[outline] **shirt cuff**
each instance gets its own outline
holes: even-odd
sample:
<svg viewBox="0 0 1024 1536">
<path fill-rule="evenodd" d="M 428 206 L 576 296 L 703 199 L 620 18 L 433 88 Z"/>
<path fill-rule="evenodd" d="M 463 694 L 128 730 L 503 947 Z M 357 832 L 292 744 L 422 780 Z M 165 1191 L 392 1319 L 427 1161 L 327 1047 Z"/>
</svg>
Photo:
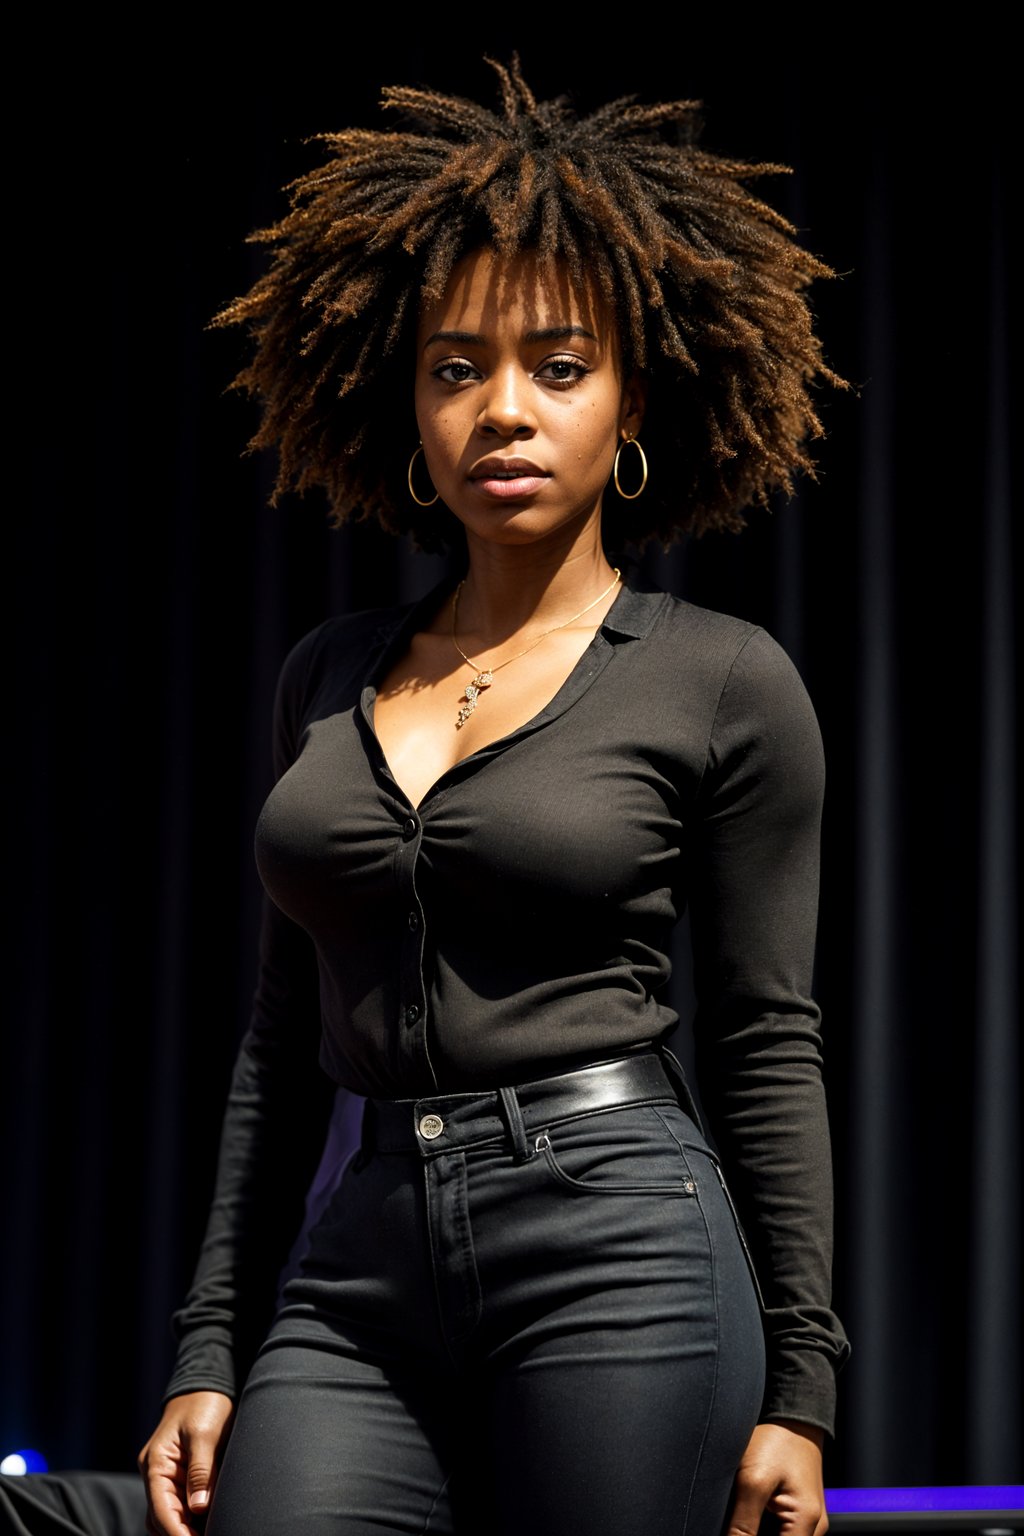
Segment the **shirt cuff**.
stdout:
<svg viewBox="0 0 1024 1536">
<path fill-rule="evenodd" d="M 238 1394 L 237 1372 L 233 1352 L 220 1329 L 199 1329 L 182 1340 L 171 1376 L 161 1400 L 163 1405 L 172 1397 L 183 1393 L 204 1390 L 221 1392 L 235 1400 Z"/>
<path fill-rule="evenodd" d="M 767 1383 L 759 1422 L 793 1420 L 821 1427 L 831 1438 L 835 1437 L 836 1395 L 836 1372 L 829 1357 L 819 1350 L 781 1350 L 769 1356 Z"/>
</svg>

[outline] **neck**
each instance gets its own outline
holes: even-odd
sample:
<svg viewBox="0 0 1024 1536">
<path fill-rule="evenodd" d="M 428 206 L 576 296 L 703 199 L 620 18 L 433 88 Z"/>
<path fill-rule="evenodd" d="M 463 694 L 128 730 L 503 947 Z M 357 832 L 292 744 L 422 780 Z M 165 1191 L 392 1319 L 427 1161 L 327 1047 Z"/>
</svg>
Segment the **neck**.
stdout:
<svg viewBox="0 0 1024 1536">
<path fill-rule="evenodd" d="M 600 538 L 600 525 L 597 521 L 576 538 L 555 543 L 546 541 L 522 545 L 502 545 L 469 536 L 469 564 L 459 601 L 459 632 L 491 648 L 516 633 L 540 630 L 562 622 L 597 597 L 614 580 L 614 570 L 605 557 Z"/>
</svg>

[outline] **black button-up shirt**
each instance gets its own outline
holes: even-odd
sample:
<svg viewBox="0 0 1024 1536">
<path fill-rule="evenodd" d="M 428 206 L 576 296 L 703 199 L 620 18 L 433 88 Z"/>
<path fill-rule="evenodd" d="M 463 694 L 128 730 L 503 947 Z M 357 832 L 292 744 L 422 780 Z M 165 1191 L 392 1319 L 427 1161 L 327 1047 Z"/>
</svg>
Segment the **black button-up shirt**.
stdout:
<svg viewBox="0 0 1024 1536">
<path fill-rule="evenodd" d="M 180 1352 L 167 1395 L 208 1385 L 231 1393 L 268 1323 L 273 1280 L 300 1223 L 303 1197 L 316 1165 L 335 1083 L 365 1095 L 411 1097 L 519 1082 L 655 1042 L 678 1022 L 663 1000 L 673 927 L 689 904 L 698 1006 L 695 1030 L 700 1091 L 754 1255 L 765 1299 L 770 1371 L 763 1414 L 833 1426 L 834 1374 L 849 1349 L 830 1305 L 831 1175 L 816 1006 L 809 995 L 816 922 L 823 766 L 819 729 L 804 686 L 788 657 L 763 629 L 631 582 L 623 587 L 581 659 L 547 705 L 533 719 L 444 772 L 414 809 L 393 778 L 372 727 L 376 685 L 443 599 L 439 589 L 409 609 L 331 617 L 298 641 L 282 664 L 273 717 L 275 783 L 258 818 L 254 845 L 265 898 L 259 985 L 229 1097 L 214 1206 L 192 1292 L 173 1319 Z"/>
</svg>

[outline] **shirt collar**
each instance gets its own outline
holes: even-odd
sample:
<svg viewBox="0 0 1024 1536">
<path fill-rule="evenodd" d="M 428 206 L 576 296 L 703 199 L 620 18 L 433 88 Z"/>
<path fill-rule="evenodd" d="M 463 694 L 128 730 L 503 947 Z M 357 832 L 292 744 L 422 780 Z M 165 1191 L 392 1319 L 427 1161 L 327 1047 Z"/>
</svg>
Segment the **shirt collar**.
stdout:
<svg viewBox="0 0 1024 1536">
<path fill-rule="evenodd" d="M 624 565 L 622 569 L 622 588 L 600 627 L 626 637 L 641 638 L 648 634 L 668 595 L 650 581 L 634 566 Z"/>
<path fill-rule="evenodd" d="M 622 587 L 599 628 L 625 637 L 642 639 L 649 631 L 668 595 L 643 575 L 637 567 L 624 565 L 622 569 Z M 376 632 L 376 639 L 388 650 L 416 632 L 437 609 L 446 590 L 452 590 L 453 584 L 450 576 L 445 576 L 419 600 L 393 611 Z"/>
</svg>

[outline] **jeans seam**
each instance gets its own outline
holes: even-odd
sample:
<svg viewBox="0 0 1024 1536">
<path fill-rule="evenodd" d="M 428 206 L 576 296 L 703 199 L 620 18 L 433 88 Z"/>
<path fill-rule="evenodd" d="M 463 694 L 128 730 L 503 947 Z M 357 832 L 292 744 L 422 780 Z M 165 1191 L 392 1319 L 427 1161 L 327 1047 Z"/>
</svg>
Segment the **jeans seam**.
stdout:
<svg viewBox="0 0 1024 1536">
<path fill-rule="evenodd" d="M 695 1184 L 697 1193 L 699 1196 L 699 1185 L 695 1179 L 687 1152 L 686 1144 L 680 1138 L 670 1123 L 657 1107 L 653 1107 L 655 1114 L 678 1147 L 683 1164 L 688 1176 Z"/>
<path fill-rule="evenodd" d="M 685 1510 L 682 1536 L 687 1536 L 694 1490 L 697 1482 L 707 1442 L 717 1397 L 721 1348 L 721 1324 L 714 1247 L 706 1214 L 698 1197 L 697 1203 L 701 1213 L 707 1235 L 710 1264 L 715 1323 L 715 1347 L 713 1377 L 708 1403 L 707 1414 L 696 1458 Z"/>
<path fill-rule="evenodd" d="M 700 1187 L 697 1183 L 696 1194 L 696 1204 L 700 1211 L 708 1245 L 709 1263 L 715 1323 L 715 1343 L 713 1377 L 709 1396 L 707 1414 L 694 1464 L 694 1469 L 684 1513 L 682 1536 L 687 1536 L 694 1490 L 697 1483 L 717 1398 L 721 1344 L 721 1325 L 714 1243 L 707 1217 L 700 1195 Z M 667 1120 L 656 1110 L 655 1112 L 679 1147 L 686 1169 L 692 1174 L 684 1143 L 679 1138 Z"/>
<path fill-rule="evenodd" d="M 749 1243 L 722 1168 L 720 1159 L 710 1147 L 700 1147 L 678 1142 L 685 1155 L 687 1147 L 710 1162 L 721 1188 L 724 1200 L 729 1210 L 762 1318 L 766 1316 L 767 1308 Z M 667 1122 L 663 1122 L 673 1135 Z"/>
<path fill-rule="evenodd" d="M 465 1340 L 476 1328 L 480 1320 L 482 1308 L 482 1297 L 469 1209 L 468 1173 L 464 1151 L 461 1155 L 461 1183 L 463 1198 L 457 1206 L 457 1222 L 460 1244 L 460 1264 L 466 1267 L 467 1292 L 469 1279 L 472 1278 L 474 1298 L 472 1305 L 473 1315 L 459 1331 L 453 1334 L 453 1343 L 458 1344 Z M 468 1266 L 464 1263 L 468 1257 Z"/>
<path fill-rule="evenodd" d="M 455 1213 L 459 1251 L 453 1271 L 464 1280 L 461 1288 L 464 1299 L 469 1297 L 468 1280 L 472 1279 L 474 1293 L 471 1299 L 471 1308 L 466 1309 L 467 1319 L 463 1325 L 450 1331 L 447 1320 L 446 1293 L 444 1265 L 439 1262 L 437 1247 L 440 1193 L 431 1183 L 431 1163 L 436 1167 L 439 1159 L 433 1159 L 423 1164 L 430 1265 L 433 1281 L 440 1335 L 449 1358 L 456 1367 L 461 1366 L 460 1347 L 478 1326 L 482 1311 L 482 1298 L 468 1206 L 468 1189 L 464 1152 L 455 1152 L 462 1160 L 462 1193 L 466 1199 L 456 1204 Z M 468 1274 L 465 1260 L 469 1257 Z"/>
<path fill-rule="evenodd" d="M 437 1214 L 435 1202 L 435 1194 L 431 1182 L 431 1162 L 424 1162 L 422 1166 L 422 1175 L 424 1187 L 430 1266 L 433 1283 L 439 1334 L 450 1361 L 456 1366 L 460 1363 L 445 1325 L 442 1281 L 436 1252 Z"/>
<path fill-rule="evenodd" d="M 431 1522 L 440 1502 L 450 1483 L 450 1473 L 444 1479 L 436 1494 L 423 1524 L 421 1536 L 429 1536 Z"/>
</svg>

